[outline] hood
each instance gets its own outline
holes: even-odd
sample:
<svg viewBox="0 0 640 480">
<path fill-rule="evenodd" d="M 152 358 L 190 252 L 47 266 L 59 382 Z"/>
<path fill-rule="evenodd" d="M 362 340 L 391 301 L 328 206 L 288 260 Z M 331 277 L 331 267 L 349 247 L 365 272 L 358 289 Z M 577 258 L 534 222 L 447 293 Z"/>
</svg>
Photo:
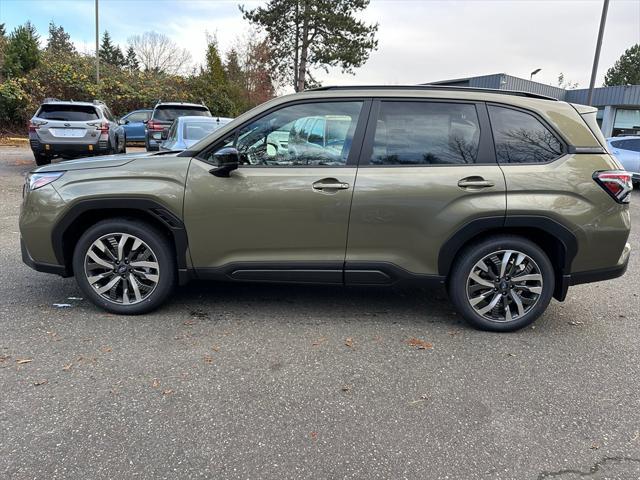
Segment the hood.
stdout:
<svg viewBox="0 0 640 480">
<path fill-rule="evenodd" d="M 115 155 L 89 157 L 64 161 L 52 164 L 35 169 L 34 172 L 53 172 L 103 168 L 110 168 L 122 166 L 136 159 L 155 155 L 157 152 L 152 153 L 144 152 Z"/>
</svg>

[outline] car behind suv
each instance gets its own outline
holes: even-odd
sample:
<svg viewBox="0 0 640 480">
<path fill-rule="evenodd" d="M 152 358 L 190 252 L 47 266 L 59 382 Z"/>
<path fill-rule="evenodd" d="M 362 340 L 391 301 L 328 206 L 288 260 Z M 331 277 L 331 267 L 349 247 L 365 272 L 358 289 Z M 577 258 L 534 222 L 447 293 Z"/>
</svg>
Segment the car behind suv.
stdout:
<svg viewBox="0 0 640 480">
<path fill-rule="evenodd" d="M 544 312 L 552 297 L 564 301 L 569 286 L 613 278 L 624 274 L 630 253 L 629 242 L 631 177 L 608 152 L 596 122 L 596 109 L 523 93 L 462 88 L 416 87 L 323 88 L 274 99 L 246 113 L 181 153 L 152 154 L 134 158 L 125 156 L 39 168 L 28 176 L 20 219 L 24 262 L 38 270 L 75 277 L 84 295 L 101 308 L 124 315 L 148 312 L 165 301 L 176 283 L 194 279 L 382 286 L 387 285 L 446 286 L 454 306 L 471 324 L 487 330 L 508 331 L 528 325 Z"/>
<path fill-rule="evenodd" d="M 168 129 L 176 118 L 184 116 L 197 116 L 212 117 L 209 110 L 205 105 L 177 102 L 158 102 L 155 107 L 146 125 L 145 134 L 145 145 L 147 151 L 157 151 L 164 140 L 163 135 L 166 137 Z"/>
<path fill-rule="evenodd" d="M 621 137 L 607 138 L 609 149 L 618 160 L 626 171 L 630 172 L 632 176 L 635 185 L 640 187 L 640 136 L 625 136 Z"/>
<path fill-rule="evenodd" d="M 49 164 L 54 155 L 58 155 L 64 158 L 92 155 L 118 153 L 126 153 L 126 136 L 122 126 L 115 118 L 107 106 L 102 102 L 98 100 L 91 102 L 62 101 L 54 99 L 46 99 L 29 122 L 29 140 L 37 165 Z"/>
</svg>

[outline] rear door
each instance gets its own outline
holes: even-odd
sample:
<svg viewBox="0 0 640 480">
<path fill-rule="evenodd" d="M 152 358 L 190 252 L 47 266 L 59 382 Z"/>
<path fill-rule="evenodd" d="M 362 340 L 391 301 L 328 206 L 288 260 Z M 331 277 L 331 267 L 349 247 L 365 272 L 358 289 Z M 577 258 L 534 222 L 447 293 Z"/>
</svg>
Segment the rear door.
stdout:
<svg viewBox="0 0 640 480">
<path fill-rule="evenodd" d="M 60 144 L 68 143 L 71 144 L 95 143 L 97 139 L 98 124 L 100 123 L 100 117 L 95 107 L 90 105 L 58 104 L 53 103 L 51 104 L 43 104 L 37 114 L 37 118 L 45 122 L 37 130 L 41 143 Z"/>
<path fill-rule="evenodd" d="M 361 156 L 351 211 L 344 280 L 348 283 L 383 283 L 394 280 L 394 276 L 426 276 L 442 274 L 439 267 L 440 250 L 457 230 L 476 219 L 485 218 L 499 226 L 503 222 L 506 206 L 505 181 L 494 155 L 486 108 L 483 103 L 412 99 L 383 99 L 374 101 Z"/>
<path fill-rule="evenodd" d="M 359 151 L 351 145 L 361 145 L 370 102 L 364 99 L 299 102 L 280 107 L 239 127 L 231 134 L 192 160 L 188 173 L 184 209 L 184 219 L 189 235 L 189 246 L 193 263 L 200 276 L 210 278 L 225 276 L 240 280 L 261 280 L 342 283 L 349 214 Z M 288 149 L 280 150 L 283 137 L 291 137 L 299 126 L 314 118 L 325 118 L 333 114 L 349 118 L 349 127 L 341 140 L 342 148 L 333 147 L 319 153 L 317 144 L 308 148 L 305 142 L 296 143 L 296 147 L 287 139 Z M 214 153 L 218 150 L 232 145 L 239 151 L 242 165 L 226 179 L 211 174 Z"/>
</svg>

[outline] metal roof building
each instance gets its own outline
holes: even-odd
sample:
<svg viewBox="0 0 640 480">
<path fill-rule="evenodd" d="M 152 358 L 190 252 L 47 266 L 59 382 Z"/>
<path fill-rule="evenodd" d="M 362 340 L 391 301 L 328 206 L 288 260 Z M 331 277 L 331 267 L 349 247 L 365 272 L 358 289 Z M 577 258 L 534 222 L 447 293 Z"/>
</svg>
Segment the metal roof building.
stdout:
<svg viewBox="0 0 640 480">
<path fill-rule="evenodd" d="M 629 134 L 640 134 L 640 85 L 623 86 L 603 87 L 594 89 L 592 105 L 598 108 L 598 121 L 605 137 Z M 525 79 L 501 73 L 488 75 L 430 82 L 431 85 L 441 85 L 523 91 L 544 95 L 568 102 L 583 104 L 587 102 L 588 89 L 575 89 L 569 90 Z"/>
</svg>

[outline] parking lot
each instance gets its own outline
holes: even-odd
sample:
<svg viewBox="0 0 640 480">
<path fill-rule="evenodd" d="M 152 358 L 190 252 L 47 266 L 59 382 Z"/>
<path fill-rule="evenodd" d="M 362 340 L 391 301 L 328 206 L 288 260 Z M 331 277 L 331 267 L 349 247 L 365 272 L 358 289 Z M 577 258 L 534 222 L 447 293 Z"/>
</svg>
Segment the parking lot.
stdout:
<svg viewBox="0 0 640 480">
<path fill-rule="evenodd" d="M 423 479 L 639 479 L 640 471 L 640 256 L 633 254 L 627 275 L 614 281 L 573 287 L 564 303 L 554 302 L 534 326 L 512 334 L 495 334 L 469 329 L 454 313 L 443 291 L 256 285 L 195 282 L 181 288 L 164 308 L 148 316 L 120 317 L 102 312 L 81 298 L 74 281 L 36 272 L 22 264 L 19 246 L 18 218 L 23 176 L 35 165 L 30 151 L 24 147 L 0 146 L 0 427 L 0 479 L 207 478 L 213 479 L 292 478 Z M 640 193 L 635 191 L 631 207 L 634 226 L 640 225 Z M 640 235 L 635 227 L 630 240 L 636 253 L 640 250 Z"/>
</svg>

